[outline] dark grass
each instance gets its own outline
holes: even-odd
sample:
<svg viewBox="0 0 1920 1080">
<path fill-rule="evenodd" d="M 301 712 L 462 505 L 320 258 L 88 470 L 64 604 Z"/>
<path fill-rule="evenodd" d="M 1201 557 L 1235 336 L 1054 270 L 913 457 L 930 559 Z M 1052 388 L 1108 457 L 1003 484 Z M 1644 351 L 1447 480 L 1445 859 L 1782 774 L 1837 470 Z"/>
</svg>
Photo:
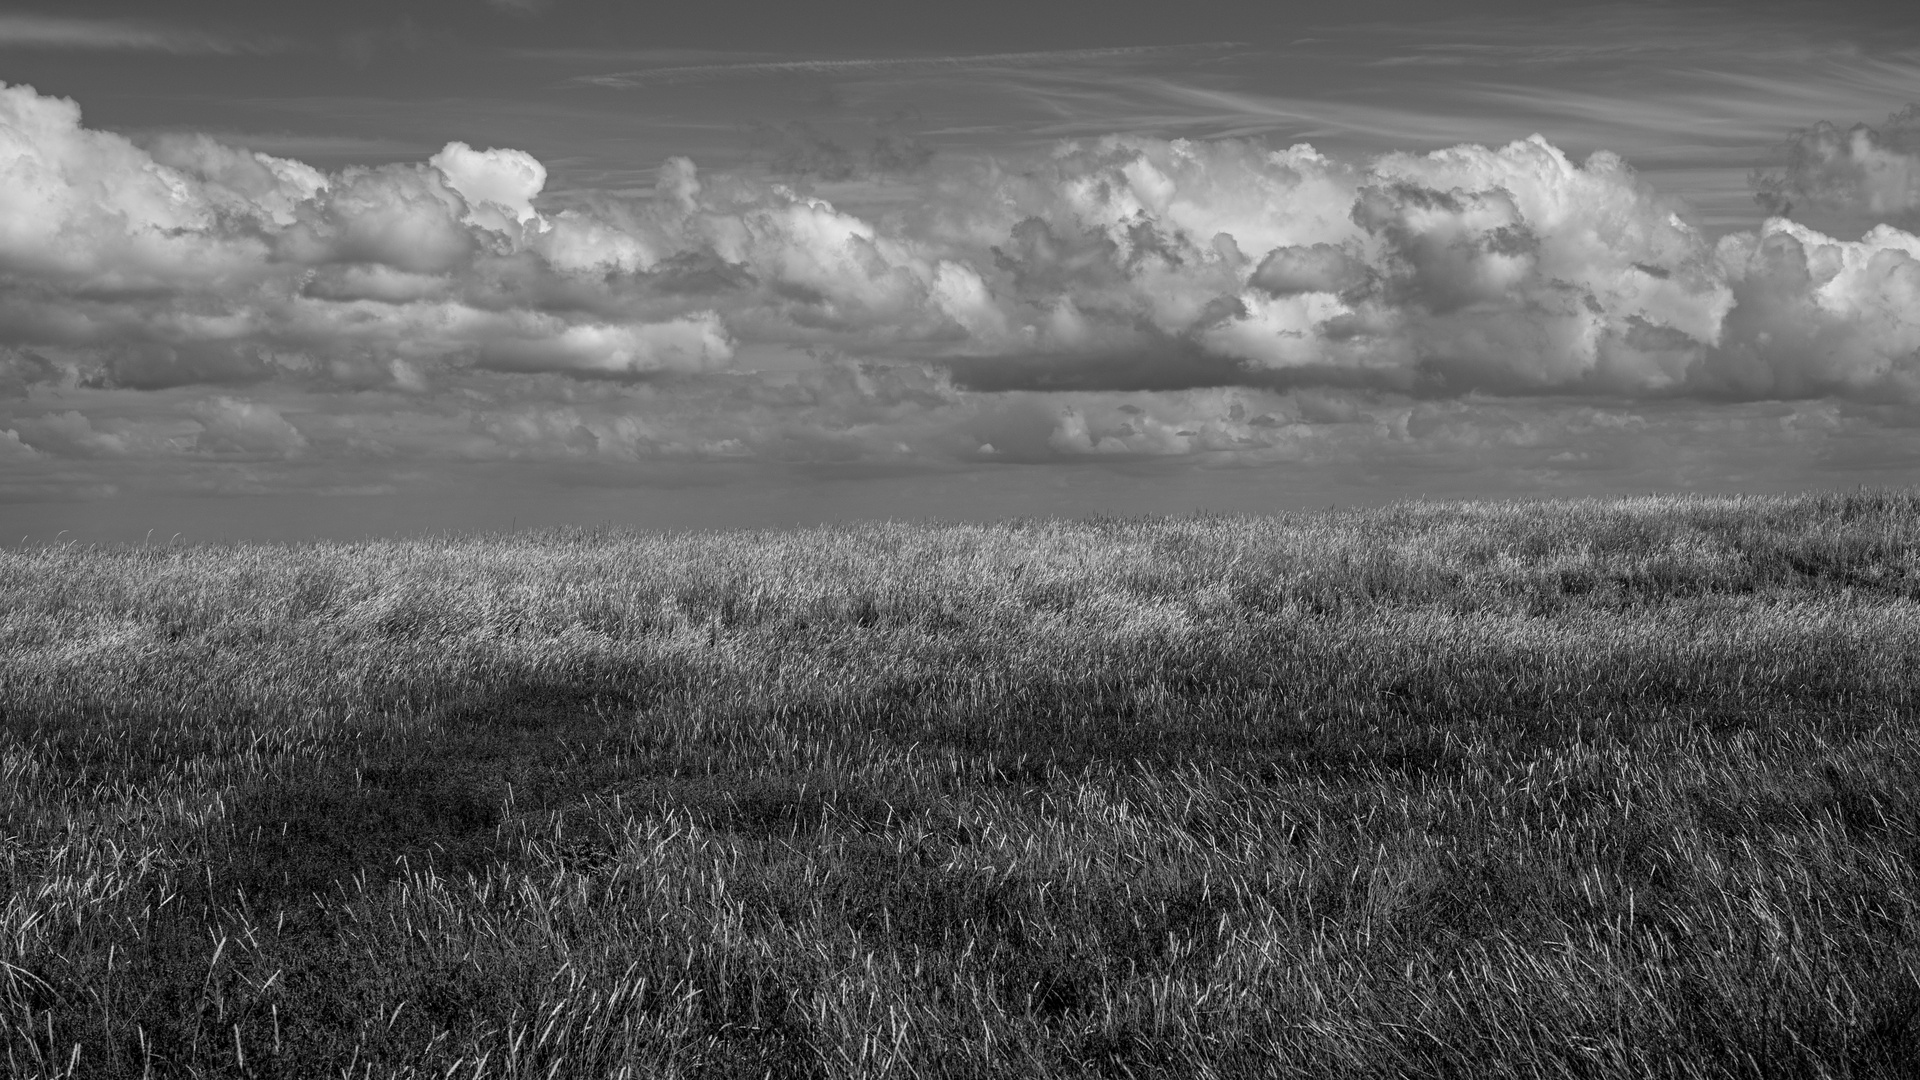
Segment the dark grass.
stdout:
<svg viewBox="0 0 1920 1080">
<path fill-rule="evenodd" d="M 1430 505 L 1297 517 L 903 526 L 685 536 L 578 533 L 358 545 L 46 549 L 0 553 L 0 1035 L 12 1076 L 1905 1076 L 1920 1062 L 1920 732 L 1920 492 L 1861 492 L 1800 498 Z"/>
</svg>

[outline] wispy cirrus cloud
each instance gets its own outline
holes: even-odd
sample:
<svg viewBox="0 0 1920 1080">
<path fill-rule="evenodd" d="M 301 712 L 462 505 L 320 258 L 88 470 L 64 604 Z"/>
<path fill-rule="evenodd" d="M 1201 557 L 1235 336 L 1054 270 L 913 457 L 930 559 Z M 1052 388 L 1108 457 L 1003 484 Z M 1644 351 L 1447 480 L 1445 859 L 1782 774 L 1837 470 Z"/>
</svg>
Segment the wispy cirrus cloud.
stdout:
<svg viewBox="0 0 1920 1080">
<path fill-rule="evenodd" d="M 294 132 L 283 130 L 235 130 L 185 131 L 174 129 L 158 129 L 129 135 L 144 146 L 170 137 L 203 135 L 220 143 L 278 156 L 330 163 L 336 162 L 365 163 L 371 160 L 421 158 L 439 147 L 384 136 Z"/>
<path fill-rule="evenodd" d="M 620 89 L 663 83 L 794 75 L 848 76 L 897 75 L 971 68 L 1006 68 L 1164 57 L 1199 51 L 1232 49 L 1240 46 L 1232 41 L 1189 44 L 935 56 L 873 58 L 743 60 L 732 62 L 664 66 L 576 76 L 569 83 Z"/>
<path fill-rule="evenodd" d="M 18 13 L 0 13 L 0 49 L 139 51 L 181 54 L 257 54 L 284 51 L 287 43 L 277 39 L 254 36 L 240 36 L 137 20 L 81 18 Z"/>
<path fill-rule="evenodd" d="M 1316 139 L 1331 135 L 1361 135 L 1392 144 L 1496 141 L 1502 136 L 1512 138 L 1512 124 L 1500 117 L 1474 116 L 1443 110 L 1225 90 L 1188 84 L 1173 78 L 1158 78 L 1141 82 L 1136 89 L 1159 99 L 1160 111 L 1147 115 L 1162 124 L 1173 122 L 1209 124 L 1219 135 L 1238 136 L 1284 132 L 1289 138 Z M 1078 118 L 1042 131 L 1050 136 L 1080 135 Z"/>
</svg>

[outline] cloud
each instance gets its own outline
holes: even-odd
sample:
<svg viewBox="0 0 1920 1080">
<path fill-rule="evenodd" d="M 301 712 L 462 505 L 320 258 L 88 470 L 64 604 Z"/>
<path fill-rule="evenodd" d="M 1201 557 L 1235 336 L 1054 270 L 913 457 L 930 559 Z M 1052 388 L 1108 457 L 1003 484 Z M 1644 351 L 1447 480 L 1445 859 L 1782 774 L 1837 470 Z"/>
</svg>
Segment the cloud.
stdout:
<svg viewBox="0 0 1920 1080">
<path fill-rule="evenodd" d="M 34 460 L 43 456 L 40 451 L 25 443 L 20 437 L 17 431 L 10 429 L 0 429 L 0 462 L 21 462 Z"/>
<path fill-rule="evenodd" d="M 156 163 L 200 180 L 214 204 L 242 214 L 260 214 L 277 226 L 292 224 L 296 207 L 329 187 L 326 175 L 301 162 L 225 145 L 204 134 L 170 133 L 153 136 L 142 147 Z"/>
<path fill-rule="evenodd" d="M 41 96 L 27 86 L 0 87 L 0 272 L 24 275 L 33 280 L 101 290 L 167 288 L 188 280 L 204 283 L 244 276 L 265 251 L 259 239 L 220 225 L 223 208 L 243 215 L 252 202 L 217 183 L 190 183 L 121 136 L 81 128 L 79 107 L 71 100 Z"/>
<path fill-rule="evenodd" d="M 1856 242 L 1839 241 L 1785 219 L 1773 219 L 1757 234 L 1738 234 L 1721 240 L 1716 254 L 1732 286 L 1737 303 L 1728 316 L 1723 346 L 1708 358 L 1696 383 L 1727 396 L 1797 398 L 1833 395 L 1869 400 L 1920 401 L 1920 237 L 1882 224 Z"/>
<path fill-rule="evenodd" d="M 1858 223 L 1896 225 L 1909 230 L 1920 226 L 1920 103 L 1893 114 L 1877 129 L 1861 123 L 1844 132 L 1826 121 L 1792 133 L 1786 141 L 1787 164 L 1778 172 L 1756 173 L 1757 200 L 1773 216 L 1840 216 Z"/>
<path fill-rule="evenodd" d="M 195 450 L 213 454 L 231 453 L 295 457 L 307 448 L 307 439 L 271 405 L 218 396 L 196 410 L 202 429 L 195 444 Z"/>
<path fill-rule="evenodd" d="M 1249 279 L 1249 284 L 1275 297 L 1308 293 L 1342 294 L 1361 289 L 1370 283 L 1370 274 L 1366 265 L 1352 254 L 1336 246 L 1322 242 L 1306 246 L 1297 245 L 1278 247 L 1269 252 Z"/>
<path fill-rule="evenodd" d="M 68 457 L 93 458 L 123 458 L 135 455 L 165 454 L 178 449 L 168 438 L 169 432 L 151 425 L 121 423 L 110 426 L 96 426 L 91 418 L 76 410 L 66 410 L 61 412 L 21 418 L 11 426 L 18 440 L 40 453 Z"/>
<path fill-rule="evenodd" d="M 545 167 L 524 152 L 449 144 L 428 163 L 322 172 L 299 162 L 224 145 L 205 136 L 159 135 L 142 147 L 116 134 L 84 128 L 76 103 L 15 86 L 0 88 L 0 344 L 68 348 L 72 364 L 113 385 L 152 387 L 198 382 L 237 384 L 290 375 L 367 386 L 398 377 L 396 362 L 496 363 L 620 375 L 722 362 L 728 351 L 725 329 L 671 297 L 648 308 L 633 295 L 616 296 L 592 275 L 652 265 L 646 225 L 631 215 L 541 217 L 532 205 L 545 182 Z"/>
<path fill-rule="evenodd" d="M 635 375 L 669 371 L 700 371 L 720 366 L 733 356 L 733 343 L 715 313 L 703 311 L 689 318 L 638 326 L 580 325 L 553 325 L 545 321 L 531 323 L 527 337 L 492 341 L 480 347 L 481 364 L 500 370 L 552 370 Z"/>
<path fill-rule="evenodd" d="M 481 242 L 468 226 L 471 210 L 444 172 L 425 165 L 394 165 L 371 169 L 349 168 L 303 206 L 293 225 L 275 237 L 276 254 L 285 261 L 307 264 L 373 264 L 413 273 L 443 273 L 467 262 Z"/>
<path fill-rule="evenodd" d="M 853 178 L 861 169 L 861 163 L 851 150 L 806 123 L 797 121 L 778 125 L 756 123 L 753 127 L 754 141 L 761 145 L 770 172 L 788 177 L 812 177 L 828 181 L 843 181 Z"/>
<path fill-rule="evenodd" d="M 854 77 L 976 68 L 1040 67 L 1077 63 L 1132 59 L 1237 48 L 1233 41 L 1176 45 L 1120 47 L 887 58 L 746 60 L 693 65 L 671 65 L 575 77 L 573 83 L 620 89 L 656 84 L 718 79 L 802 75 Z M 499 6 L 515 5 L 522 0 L 489 0 Z"/>
<path fill-rule="evenodd" d="M 1579 166 L 1538 137 L 1497 149 L 1465 146 L 1426 155 L 1392 155 L 1378 162 L 1356 200 L 1352 218 L 1364 235 L 1355 242 L 1375 282 L 1350 301 L 1344 296 L 1314 328 L 1326 358 L 1387 371 L 1412 386 L 1511 393 L 1573 391 L 1630 394 L 1662 393 L 1684 384 L 1688 371 L 1714 343 L 1732 299 L 1700 234 L 1680 217 L 1678 208 L 1645 188 L 1619 158 L 1601 151 Z"/>
<path fill-rule="evenodd" d="M 30 351 L 0 348 L 0 398 L 26 398 L 32 388 L 39 385 L 58 384 L 61 380 L 62 372 L 58 366 L 46 358 Z"/>
<path fill-rule="evenodd" d="M 278 52 L 285 48 L 284 43 L 269 38 L 242 38 L 133 20 L 94 19 L 19 13 L 0 13 L 0 49 L 11 48 L 165 52 L 177 54 L 229 54 Z"/>
<path fill-rule="evenodd" d="M 1390 155 L 1361 170 L 1298 146 L 1281 151 L 1242 141 L 1196 142 L 1111 138 L 1064 147 L 1036 168 L 955 178 L 938 194 L 939 215 L 919 224 L 949 262 L 971 267 L 983 284 L 955 372 L 974 385 L 1017 386 L 1020 364 L 1032 373 L 1024 385 L 1098 386 L 1104 365 L 1118 387 L 1321 381 L 1430 392 L 1658 394 L 1685 390 L 1688 374 L 1714 345 L 1732 299 L 1703 236 L 1611 154 L 1597 154 L 1580 165 L 1537 137 L 1497 149 L 1467 146 L 1425 155 Z M 895 249 L 925 259 L 924 250 L 900 239 Z"/>
<path fill-rule="evenodd" d="M 463 142 L 452 142 L 428 160 L 468 204 L 469 210 L 466 220 L 504 231 L 509 223 L 522 226 L 537 217 L 531 202 L 543 189 L 548 175 L 544 165 L 523 151 L 494 149 L 476 151 Z"/>
</svg>

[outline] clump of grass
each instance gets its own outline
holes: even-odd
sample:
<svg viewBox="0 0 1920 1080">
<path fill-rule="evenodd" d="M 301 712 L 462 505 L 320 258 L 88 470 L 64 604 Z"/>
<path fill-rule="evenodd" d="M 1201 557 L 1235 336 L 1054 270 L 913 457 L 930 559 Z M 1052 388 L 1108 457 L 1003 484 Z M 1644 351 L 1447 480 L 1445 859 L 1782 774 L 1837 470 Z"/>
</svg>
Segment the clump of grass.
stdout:
<svg viewBox="0 0 1920 1080">
<path fill-rule="evenodd" d="M 0 553 L 0 1042 L 14 1076 L 1500 1076 L 1897 1076 L 1920 1059 L 1920 737 L 1910 722 L 1920 681 L 1920 493 L 1429 505 L 1321 515 L 834 529 L 674 536 L 580 532 L 350 545 L 52 548 Z"/>
</svg>

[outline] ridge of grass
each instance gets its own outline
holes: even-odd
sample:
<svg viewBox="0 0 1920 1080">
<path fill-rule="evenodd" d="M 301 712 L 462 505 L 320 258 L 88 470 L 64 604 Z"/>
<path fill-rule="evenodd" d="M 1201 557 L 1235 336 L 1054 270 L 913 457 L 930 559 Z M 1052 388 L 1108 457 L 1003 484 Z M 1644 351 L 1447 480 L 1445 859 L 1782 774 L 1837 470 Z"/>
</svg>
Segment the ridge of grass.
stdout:
<svg viewBox="0 0 1920 1080">
<path fill-rule="evenodd" d="M 1402 505 L 1344 513 L 661 535 L 582 531 L 350 544 L 49 548 L 0 552 L 0 1038 L 10 1075 L 25 1077 L 1015 1076 L 1903 1076 L 1920 1060 L 1920 728 L 1920 490 L 1788 497 Z"/>
</svg>

